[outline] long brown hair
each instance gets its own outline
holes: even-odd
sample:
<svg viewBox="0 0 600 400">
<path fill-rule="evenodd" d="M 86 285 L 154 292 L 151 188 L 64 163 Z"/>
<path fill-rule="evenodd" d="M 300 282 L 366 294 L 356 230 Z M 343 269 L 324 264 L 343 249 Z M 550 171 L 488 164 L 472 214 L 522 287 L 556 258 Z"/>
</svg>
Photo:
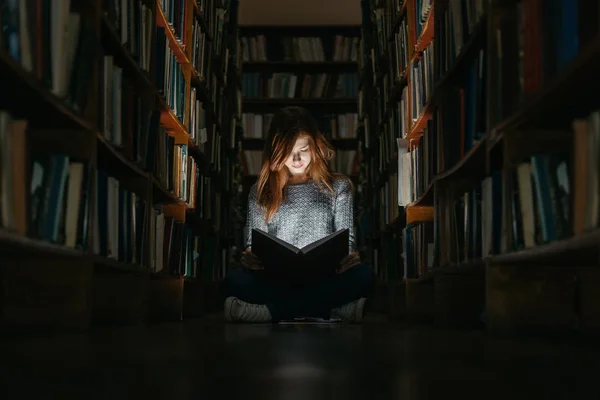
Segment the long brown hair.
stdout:
<svg viewBox="0 0 600 400">
<path fill-rule="evenodd" d="M 299 137 L 307 137 L 311 154 L 311 161 L 306 170 L 306 174 L 316 183 L 333 191 L 332 185 L 333 175 L 329 169 L 328 162 L 335 154 L 334 149 L 319 130 L 315 120 L 306 109 L 299 107 L 288 107 L 282 109 L 274 115 L 269 128 L 263 154 L 262 167 L 257 182 L 257 202 L 264 211 L 266 222 L 272 218 L 285 198 L 285 190 L 289 177 L 289 171 L 285 163 Z"/>
</svg>

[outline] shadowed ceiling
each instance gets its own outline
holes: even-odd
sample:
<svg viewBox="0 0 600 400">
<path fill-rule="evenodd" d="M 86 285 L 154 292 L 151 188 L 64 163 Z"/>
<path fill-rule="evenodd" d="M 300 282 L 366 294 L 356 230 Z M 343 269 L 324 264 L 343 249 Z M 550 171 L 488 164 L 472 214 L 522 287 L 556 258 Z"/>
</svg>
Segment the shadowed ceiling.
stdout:
<svg viewBox="0 0 600 400">
<path fill-rule="evenodd" d="M 360 0 L 244 0 L 240 0 L 238 21 L 239 25 L 359 25 L 361 21 Z"/>
</svg>

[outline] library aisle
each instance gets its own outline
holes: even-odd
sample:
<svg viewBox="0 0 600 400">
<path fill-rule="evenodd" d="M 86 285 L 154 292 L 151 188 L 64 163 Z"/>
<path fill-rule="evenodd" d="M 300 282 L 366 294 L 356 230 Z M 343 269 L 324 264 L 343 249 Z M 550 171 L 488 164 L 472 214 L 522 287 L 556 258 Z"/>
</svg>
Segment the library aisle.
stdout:
<svg viewBox="0 0 600 400">
<path fill-rule="evenodd" d="M 223 324 L 217 321 L 198 320 L 143 328 L 122 328 L 98 329 L 82 335 L 12 339 L 0 341 L 0 386 L 4 399 L 20 398 L 69 399 L 119 399 L 123 398 L 182 399 L 212 398 L 217 399 L 368 399 L 480 398 L 489 399 L 526 398 L 597 398 L 596 376 L 599 364 L 597 345 L 567 343 L 554 340 L 495 339 L 481 332 L 409 328 L 389 323 L 367 322 L 361 326 L 351 325 L 316 327 Z"/>
</svg>

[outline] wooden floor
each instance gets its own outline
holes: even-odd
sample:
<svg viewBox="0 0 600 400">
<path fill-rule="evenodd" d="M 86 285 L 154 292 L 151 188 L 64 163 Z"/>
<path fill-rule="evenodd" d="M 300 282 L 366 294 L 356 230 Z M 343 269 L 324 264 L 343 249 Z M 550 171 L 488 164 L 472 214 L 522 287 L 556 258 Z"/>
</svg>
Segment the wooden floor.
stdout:
<svg viewBox="0 0 600 400">
<path fill-rule="evenodd" d="M 3 399 L 238 399 L 451 399 L 511 399 L 598 398 L 599 348 L 595 344 L 533 339 L 502 339 L 487 337 L 482 331 L 452 331 L 429 328 L 411 328 L 389 323 L 370 322 L 359 326 L 342 325 L 321 327 L 262 325 L 232 325 L 213 320 L 200 320 L 141 328 L 99 328 L 88 334 L 0 340 L 0 387 Z"/>
</svg>

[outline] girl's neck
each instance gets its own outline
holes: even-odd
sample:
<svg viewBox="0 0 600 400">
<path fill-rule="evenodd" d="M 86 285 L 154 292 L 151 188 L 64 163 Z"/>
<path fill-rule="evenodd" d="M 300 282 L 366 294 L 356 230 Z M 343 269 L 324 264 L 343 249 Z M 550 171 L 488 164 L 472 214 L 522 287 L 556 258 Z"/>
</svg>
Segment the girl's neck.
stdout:
<svg viewBox="0 0 600 400">
<path fill-rule="evenodd" d="M 311 179 L 310 176 L 292 176 L 294 175 L 290 176 L 288 180 L 288 184 L 298 184 L 307 182 Z"/>
</svg>

